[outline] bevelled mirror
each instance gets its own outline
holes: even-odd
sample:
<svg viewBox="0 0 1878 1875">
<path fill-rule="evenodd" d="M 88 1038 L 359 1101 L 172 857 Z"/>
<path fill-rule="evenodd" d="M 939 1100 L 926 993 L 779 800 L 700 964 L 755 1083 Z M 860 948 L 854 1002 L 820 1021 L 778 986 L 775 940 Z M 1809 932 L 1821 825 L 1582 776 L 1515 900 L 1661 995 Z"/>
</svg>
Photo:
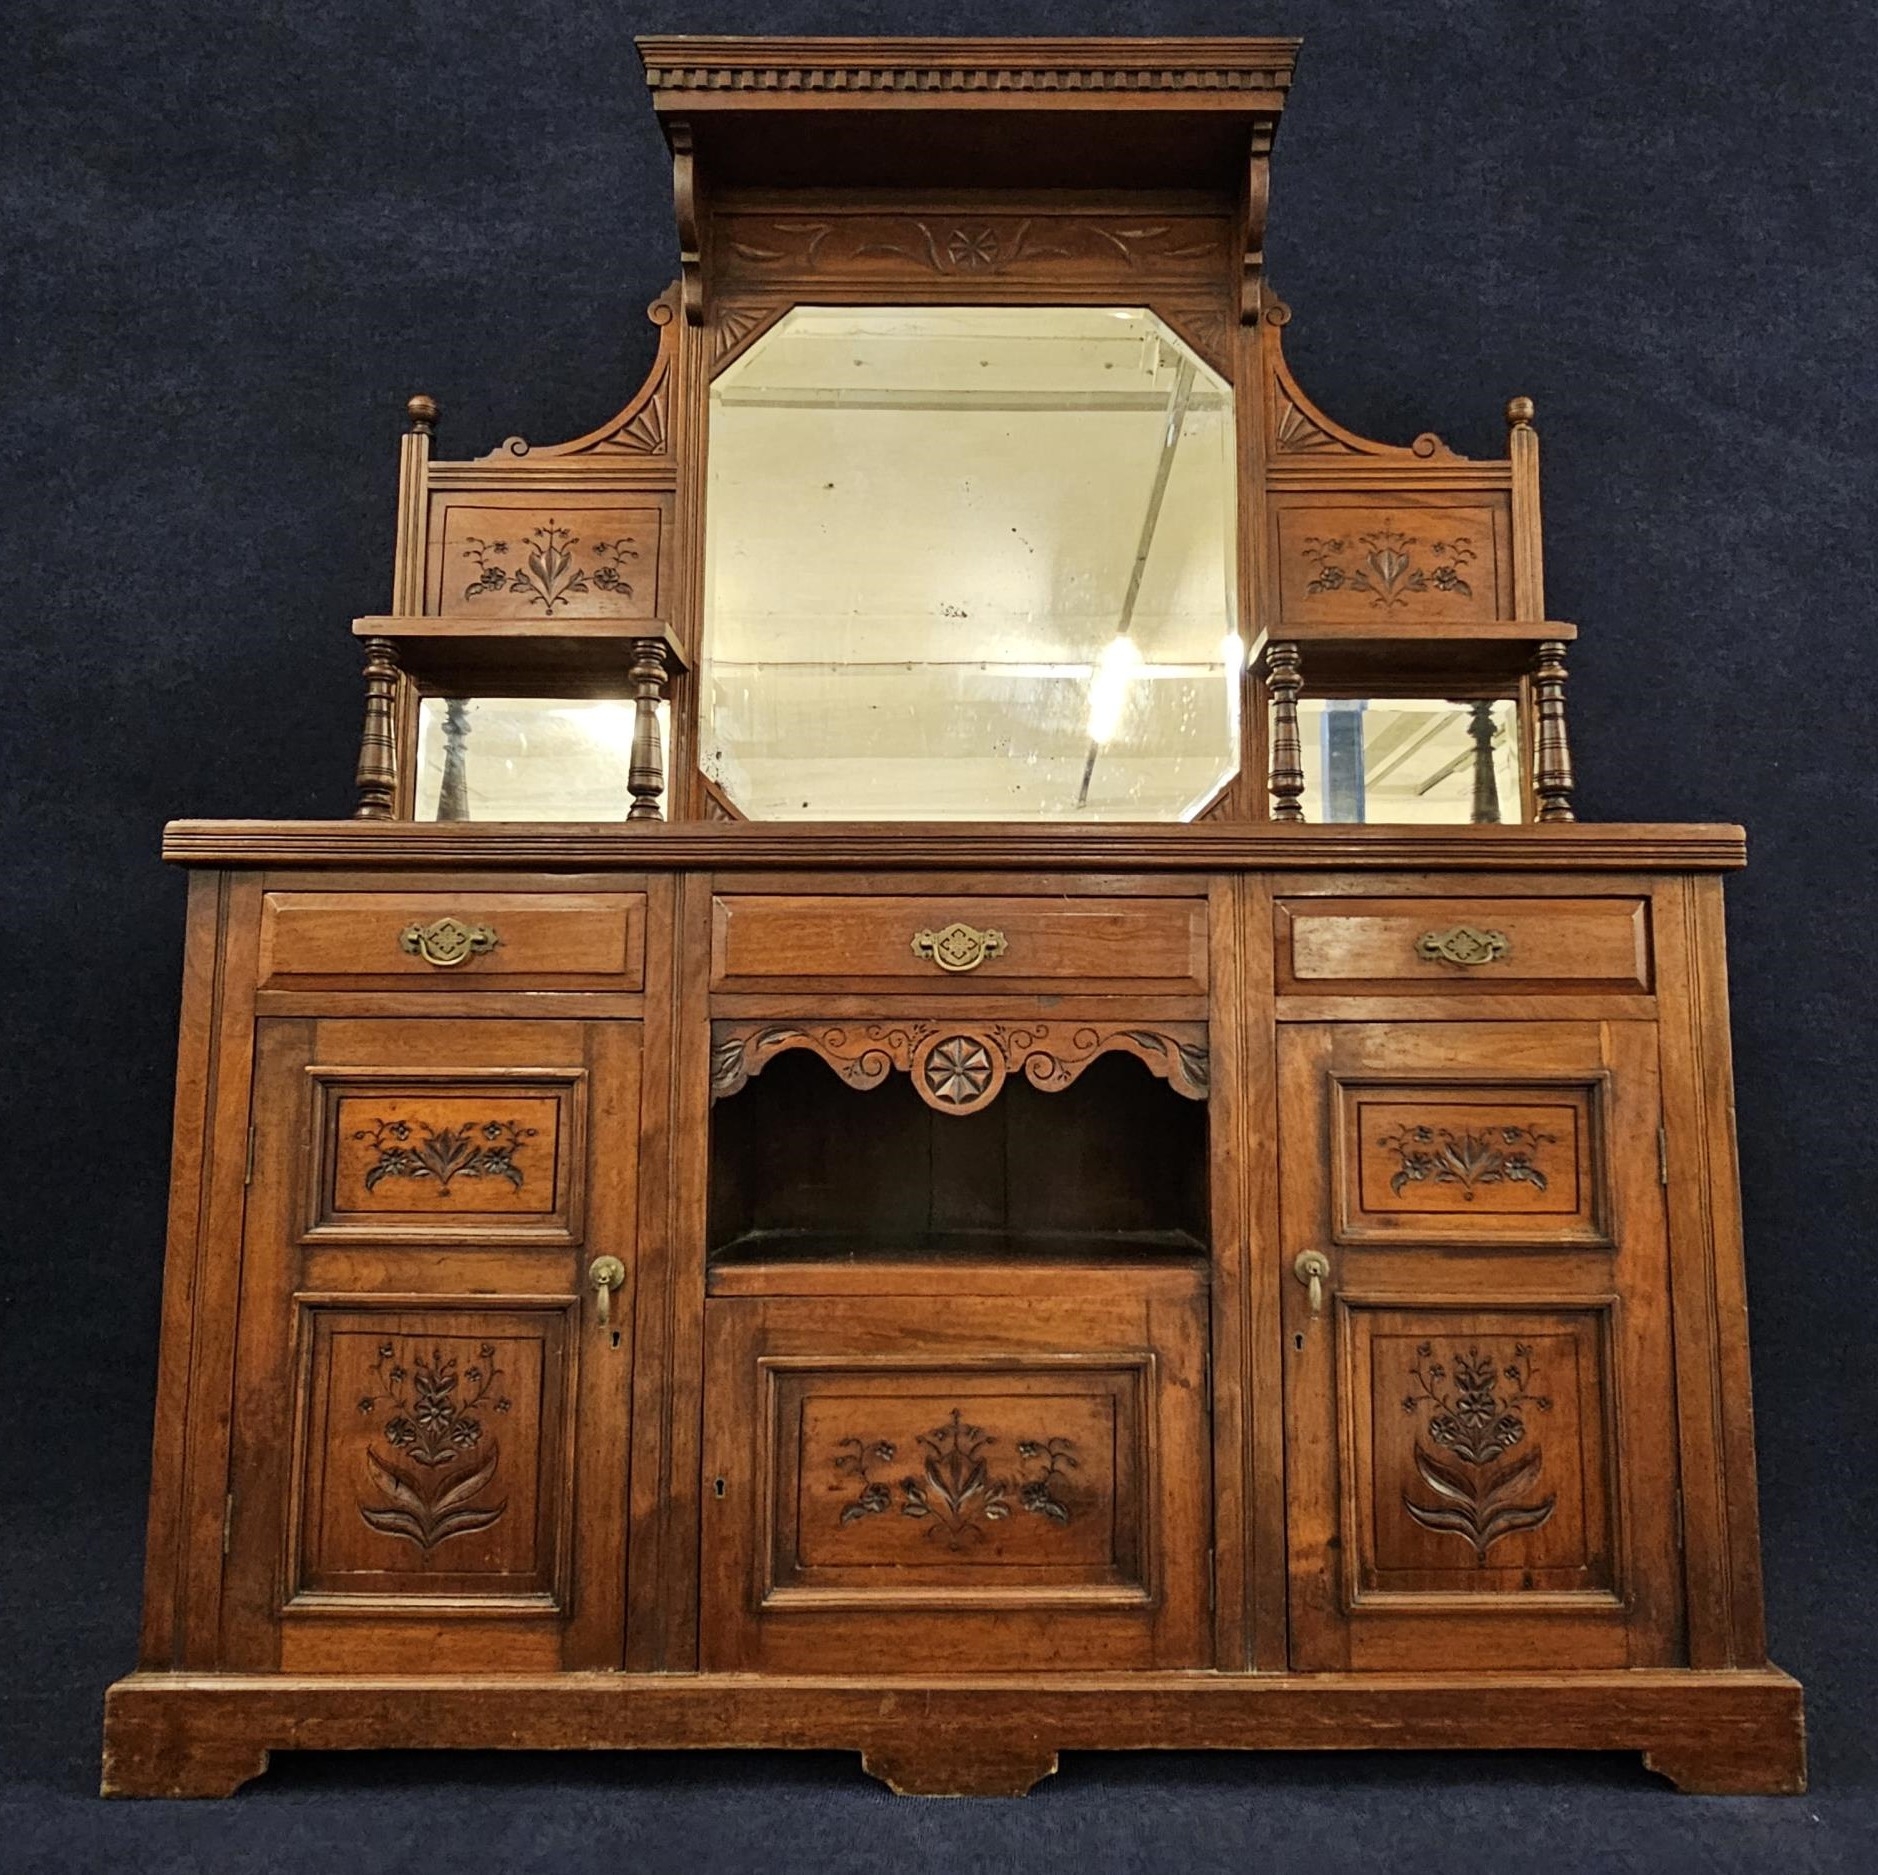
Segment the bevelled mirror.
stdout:
<svg viewBox="0 0 1878 1875">
<path fill-rule="evenodd" d="M 1181 821 L 1200 814 L 1237 771 L 1243 650 L 1236 598 L 1234 414 L 1230 386 L 1151 311 L 1124 307 L 796 307 L 718 376 L 711 388 L 699 749 L 703 772 L 750 819 Z"/>
</svg>

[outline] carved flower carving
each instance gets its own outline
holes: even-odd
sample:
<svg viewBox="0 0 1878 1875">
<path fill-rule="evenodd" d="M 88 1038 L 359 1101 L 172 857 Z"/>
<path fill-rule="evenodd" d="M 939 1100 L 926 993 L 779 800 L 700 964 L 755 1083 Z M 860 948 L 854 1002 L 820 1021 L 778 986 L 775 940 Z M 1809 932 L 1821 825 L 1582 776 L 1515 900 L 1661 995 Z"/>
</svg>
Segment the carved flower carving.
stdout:
<svg viewBox="0 0 1878 1875">
<path fill-rule="evenodd" d="M 946 1106 L 965 1106 L 973 1103 L 989 1089 L 995 1071 L 986 1047 L 971 1037 L 955 1036 L 941 1041 L 928 1054 L 924 1072 L 925 1086 L 935 1101 Z"/>
</svg>

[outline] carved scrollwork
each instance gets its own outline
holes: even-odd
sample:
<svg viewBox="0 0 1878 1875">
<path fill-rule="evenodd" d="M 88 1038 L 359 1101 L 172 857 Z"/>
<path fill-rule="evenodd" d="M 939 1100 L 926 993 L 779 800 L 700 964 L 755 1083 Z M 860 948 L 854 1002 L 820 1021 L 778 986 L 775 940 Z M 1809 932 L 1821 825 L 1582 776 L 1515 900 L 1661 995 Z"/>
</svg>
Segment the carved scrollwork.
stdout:
<svg viewBox="0 0 1878 1875">
<path fill-rule="evenodd" d="M 1048 1093 L 1067 1088 L 1100 1054 L 1130 1052 L 1185 1098 L 1205 1100 L 1209 1091 L 1209 1058 L 1202 1024 L 1171 1024 L 1155 1028 L 1100 1024 L 970 1024 L 920 1021 L 804 1025 L 729 1021 L 713 1024 L 711 1088 L 714 1100 L 732 1095 L 779 1053 L 802 1048 L 818 1054 L 851 1086 L 864 1090 L 880 1085 L 891 1071 L 908 1072 L 920 1097 L 938 1111 L 958 1115 L 976 1111 L 995 1099 L 1009 1074 L 1021 1071 L 1032 1085 Z"/>
</svg>

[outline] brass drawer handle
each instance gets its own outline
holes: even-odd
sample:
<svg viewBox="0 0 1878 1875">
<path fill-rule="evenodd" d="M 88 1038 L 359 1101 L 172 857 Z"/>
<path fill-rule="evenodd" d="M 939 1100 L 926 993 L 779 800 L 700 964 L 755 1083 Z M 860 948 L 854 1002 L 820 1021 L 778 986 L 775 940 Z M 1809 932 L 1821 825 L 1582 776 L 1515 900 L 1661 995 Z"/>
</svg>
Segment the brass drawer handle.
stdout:
<svg viewBox="0 0 1878 1875">
<path fill-rule="evenodd" d="M 1417 940 L 1416 953 L 1425 960 L 1472 967 L 1499 961 L 1510 954 L 1510 941 L 1502 931 L 1485 931 L 1466 926 L 1458 926 L 1446 931 L 1425 933 Z"/>
<path fill-rule="evenodd" d="M 425 925 L 413 922 L 401 932 L 399 942 L 404 952 L 421 957 L 427 963 L 438 968 L 451 968 L 460 965 L 473 955 L 483 955 L 494 949 L 500 940 L 491 926 L 466 924 L 453 917 L 446 917 Z"/>
<path fill-rule="evenodd" d="M 934 962 L 943 970 L 954 973 L 969 972 L 986 960 L 1004 954 L 1009 947 L 1004 932 L 995 929 L 981 930 L 956 921 L 938 931 L 921 931 L 912 938 L 911 947 L 915 956 Z"/>
</svg>

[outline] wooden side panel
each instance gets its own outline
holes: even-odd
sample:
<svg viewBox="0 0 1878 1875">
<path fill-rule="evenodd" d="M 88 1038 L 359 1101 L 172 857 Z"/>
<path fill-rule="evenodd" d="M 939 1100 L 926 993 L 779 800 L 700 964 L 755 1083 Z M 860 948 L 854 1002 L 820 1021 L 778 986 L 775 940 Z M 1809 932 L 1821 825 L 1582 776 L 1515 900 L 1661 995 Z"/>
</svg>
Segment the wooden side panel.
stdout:
<svg viewBox="0 0 1878 1875">
<path fill-rule="evenodd" d="M 432 493 L 426 572 L 426 613 L 472 617 L 550 619 L 602 618 L 644 620 L 665 618 L 668 608 L 670 495 L 532 488 L 528 471 L 517 469 L 513 488 Z"/>
</svg>

